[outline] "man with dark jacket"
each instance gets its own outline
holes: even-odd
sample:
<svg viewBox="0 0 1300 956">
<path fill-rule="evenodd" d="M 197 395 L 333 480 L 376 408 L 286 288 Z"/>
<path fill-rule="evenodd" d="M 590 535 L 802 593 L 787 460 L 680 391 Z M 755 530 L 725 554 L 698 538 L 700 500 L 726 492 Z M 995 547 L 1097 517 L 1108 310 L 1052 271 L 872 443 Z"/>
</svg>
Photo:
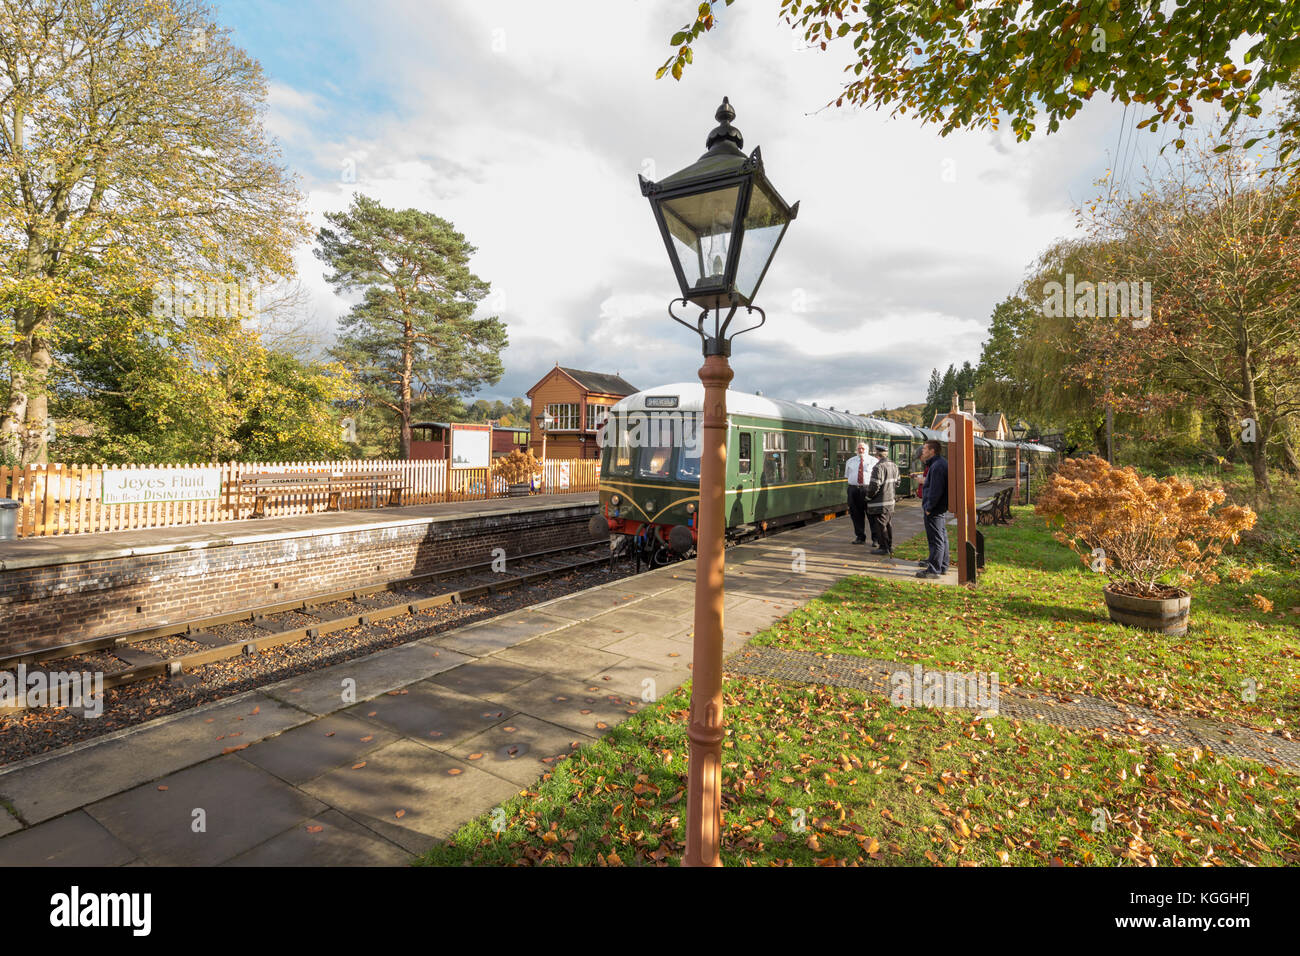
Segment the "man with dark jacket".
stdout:
<svg viewBox="0 0 1300 956">
<path fill-rule="evenodd" d="M 878 461 L 871 475 L 867 490 L 867 517 L 871 524 L 872 536 L 878 545 L 871 553 L 892 556 L 892 545 L 893 541 L 891 521 L 895 503 L 895 489 L 900 477 L 897 465 L 888 458 L 888 446 L 879 443 L 874 449 Z"/>
<path fill-rule="evenodd" d="M 949 556 L 946 532 L 946 513 L 948 509 L 948 480 L 946 460 L 940 456 L 940 444 L 934 440 L 927 440 L 922 448 L 921 459 L 928 465 L 923 486 L 922 501 L 924 524 L 929 550 L 928 560 L 921 571 L 917 571 L 916 578 L 939 578 L 948 570 Z"/>
</svg>

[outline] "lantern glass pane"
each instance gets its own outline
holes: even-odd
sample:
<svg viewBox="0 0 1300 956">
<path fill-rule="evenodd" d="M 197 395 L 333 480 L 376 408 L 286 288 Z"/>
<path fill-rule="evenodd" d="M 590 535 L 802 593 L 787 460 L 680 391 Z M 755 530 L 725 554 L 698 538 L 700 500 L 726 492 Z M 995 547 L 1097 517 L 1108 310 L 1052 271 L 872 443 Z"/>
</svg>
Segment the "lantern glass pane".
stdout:
<svg viewBox="0 0 1300 956">
<path fill-rule="evenodd" d="M 722 189 L 683 196 L 663 201 L 662 207 L 665 224 L 673 239 L 674 251 L 689 286 L 722 285 L 739 195 L 739 186 L 731 186 Z"/>
<path fill-rule="evenodd" d="M 753 189 L 748 212 L 744 224 L 744 236 L 736 274 L 735 289 L 747 300 L 752 300 L 758 284 L 789 221 L 786 215 L 769 194 L 761 182 L 756 182 Z"/>
</svg>

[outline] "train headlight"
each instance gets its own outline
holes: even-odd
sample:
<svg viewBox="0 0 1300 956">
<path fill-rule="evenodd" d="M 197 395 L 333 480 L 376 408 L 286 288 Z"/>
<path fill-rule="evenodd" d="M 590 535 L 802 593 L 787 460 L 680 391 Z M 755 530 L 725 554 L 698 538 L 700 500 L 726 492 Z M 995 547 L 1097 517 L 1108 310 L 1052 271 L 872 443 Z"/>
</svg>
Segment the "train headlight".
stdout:
<svg viewBox="0 0 1300 956">
<path fill-rule="evenodd" d="M 686 508 L 688 514 L 694 514 L 696 510 L 696 507 L 694 503 L 687 503 Z"/>
<path fill-rule="evenodd" d="M 612 494 L 609 500 L 610 504 L 616 507 L 621 504 L 621 497 L 617 494 Z"/>
</svg>

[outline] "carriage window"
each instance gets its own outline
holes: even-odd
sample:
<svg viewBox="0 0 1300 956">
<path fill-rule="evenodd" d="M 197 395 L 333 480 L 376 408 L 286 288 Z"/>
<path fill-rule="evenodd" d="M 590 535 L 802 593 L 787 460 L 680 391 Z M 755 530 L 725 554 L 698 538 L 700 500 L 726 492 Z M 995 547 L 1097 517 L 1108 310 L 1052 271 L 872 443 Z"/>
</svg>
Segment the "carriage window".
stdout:
<svg viewBox="0 0 1300 956">
<path fill-rule="evenodd" d="M 648 444 L 640 450 L 638 462 L 638 477 L 671 478 L 670 466 L 677 430 L 677 423 L 667 418 L 649 421 L 646 428 Z"/>
<path fill-rule="evenodd" d="M 763 463 L 763 483 L 783 483 L 785 479 L 785 465 L 783 452 L 777 451 L 765 451 Z"/>
<path fill-rule="evenodd" d="M 698 416 L 684 418 L 682 424 L 681 449 L 677 471 L 677 480 L 687 482 L 698 483 L 701 475 L 701 447 L 702 437 Z"/>
<path fill-rule="evenodd" d="M 822 456 L 822 468 L 827 470 L 830 466 L 831 456 L 831 441 L 828 437 L 823 439 Z"/>
<path fill-rule="evenodd" d="M 764 434 L 763 439 L 764 452 L 763 459 L 763 482 L 768 483 L 780 483 L 785 481 L 786 475 L 785 460 L 786 434 L 778 432 L 769 432 Z"/>
<path fill-rule="evenodd" d="M 815 480 L 816 476 L 814 469 L 814 453 L 810 451 L 797 453 L 795 464 L 795 477 L 797 481 L 804 482 L 809 482 Z"/>
<path fill-rule="evenodd" d="M 752 434 L 748 432 L 741 432 L 739 436 L 738 474 L 749 474 L 751 471 L 752 449 Z"/>
</svg>

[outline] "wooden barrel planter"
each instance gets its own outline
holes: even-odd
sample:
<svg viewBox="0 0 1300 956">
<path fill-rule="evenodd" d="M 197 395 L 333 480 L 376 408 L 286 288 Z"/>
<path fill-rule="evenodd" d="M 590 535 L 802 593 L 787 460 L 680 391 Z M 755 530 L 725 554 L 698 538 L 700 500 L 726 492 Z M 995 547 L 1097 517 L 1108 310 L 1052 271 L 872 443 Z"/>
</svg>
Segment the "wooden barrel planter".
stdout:
<svg viewBox="0 0 1300 956">
<path fill-rule="evenodd" d="M 1151 630 L 1170 635 L 1183 635 L 1187 629 L 1190 604 L 1190 594 L 1180 590 L 1178 595 L 1170 598 L 1145 598 L 1112 592 L 1110 588 L 1106 588 L 1103 593 L 1111 620 L 1117 623 Z"/>
<path fill-rule="evenodd" d="M 523 483 L 514 483 L 508 484 L 508 496 L 513 497 L 528 496 L 531 492 L 531 487 L 529 483 L 525 482 Z"/>
</svg>

